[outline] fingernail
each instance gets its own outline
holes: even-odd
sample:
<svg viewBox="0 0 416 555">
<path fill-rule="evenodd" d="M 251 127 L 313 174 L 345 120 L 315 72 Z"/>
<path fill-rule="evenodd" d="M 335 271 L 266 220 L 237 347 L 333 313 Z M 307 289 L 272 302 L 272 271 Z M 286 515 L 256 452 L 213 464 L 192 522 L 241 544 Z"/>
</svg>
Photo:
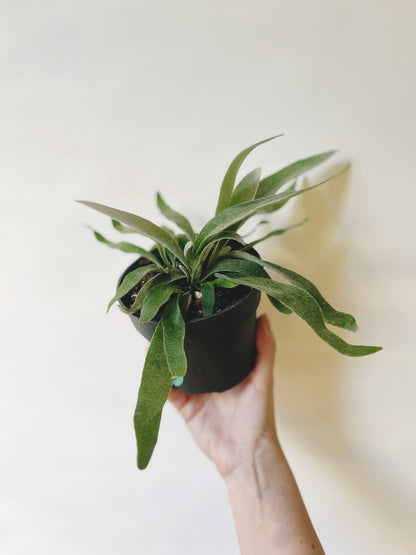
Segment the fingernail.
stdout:
<svg viewBox="0 0 416 555">
<path fill-rule="evenodd" d="M 270 321 L 268 316 L 266 313 L 264 316 L 264 320 L 265 328 L 268 333 L 272 332 L 271 331 Z"/>
</svg>

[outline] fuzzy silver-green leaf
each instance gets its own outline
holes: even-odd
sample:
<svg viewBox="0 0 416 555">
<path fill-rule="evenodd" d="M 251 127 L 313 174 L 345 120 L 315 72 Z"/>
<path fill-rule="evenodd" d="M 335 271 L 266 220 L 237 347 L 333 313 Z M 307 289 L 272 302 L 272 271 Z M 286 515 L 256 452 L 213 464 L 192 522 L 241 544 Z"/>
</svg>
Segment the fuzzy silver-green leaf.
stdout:
<svg viewBox="0 0 416 555">
<path fill-rule="evenodd" d="M 154 318 L 162 306 L 168 301 L 172 294 L 179 291 L 177 286 L 172 284 L 162 283 L 151 289 L 145 298 L 140 313 L 140 322 L 146 322 Z"/>
<path fill-rule="evenodd" d="M 162 214 L 168 219 L 177 225 L 185 234 L 192 242 L 195 238 L 195 234 L 190 223 L 186 217 L 174 210 L 165 202 L 160 193 L 157 193 L 157 205 Z"/>
<path fill-rule="evenodd" d="M 282 135 L 277 135 L 256 143 L 240 152 L 233 160 L 228 168 L 223 180 L 220 190 L 220 192 L 216 210 L 216 214 L 218 214 L 229 206 L 231 199 L 237 174 L 243 162 L 250 152 L 258 146 Z"/>
<path fill-rule="evenodd" d="M 259 214 L 268 214 L 273 213 L 279 210 L 285 206 L 291 198 L 287 198 L 285 199 L 277 202 L 273 204 L 259 210 Z M 284 190 L 285 193 L 289 193 L 295 191 L 296 189 L 297 183 L 295 180 L 291 185 Z"/>
<path fill-rule="evenodd" d="M 146 219 L 134 214 L 116 209 L 108 206 L 93 202 L 85 201 L 76 201 L 86 206 L 104 214 L 115 220 L 120 221 L 136 229 L 141 234 L 146 236 L 163 245 L 179 259 L 182 263 L 187 264 L 186 259 L 175 238 L 160 227 Z"/>
<path fill-rule="evenodd" d="M 257 168 L 245 176 L 235 188 L 232 194 L 230 205 L 240 204 L 240 203 L 249 201 L 254 199 L 256 195 L 257 190 L 260 180 L 261 172 L 261 168 Z"/>
<path fill-rule="evenodd" d="M 275 173 L 262 179 L 259 184 L 256 195 L 256 198 L 266 197 L 276 193 L 281 187 L 324 162 L 336 152 L 335 150 L 325 152 L 303 159 L 297 161 L 289 165 Z"/>
<path fill-rule="evenodd" d="M 293 285 L 307 292 L 316 300 L 320 307 L 324 318 L 326 322 L 335 326 L 351 331 L 357 331 L 357 324 L 355 318 L 350 314 L 335 310 L 324 298 L 314 284 L 304 277 L 293 271 L 276 264 L 269 262 L 245 252 L 236 250 L 232 252 L 232 256 L 246 260 L 276 272 L 289 281 Z"/>
<path fill-rule="evenodd" d="M 98 241 L 103 243 L 111 248 L 118 249 L 124 252 L 129 253 L 135 253 L 145 257 L 159 266 L 160 266 L 160 262 L 155 255 L 136 245 L 126 242 L 121 242 L 115 243 L 108 240 L 101 234 L 96 231 L 93 231 L 95 237 Z"/>
<path fill-rule="evenodd" d="M 204 317 L 208 317 L 212 315 L 215 302 L 215 293 L 214 286 L 212 282 L 205 282 L 201 284 L 202 302 L 202 309 Z"/>
<path fill-rule="evenodd" d="M 203 247 L 210 238 L 231 226 L 252 216 L 262 208 L 272 205 L 278 201 L 289 199 L 314 189 L 345 173 L 349 167 L 347 164 L 342 170 L 334 174 L 321 182 L 303 189 L 287 193 L 285 192 L 267 197 L 246 202 L 239 205 L 232 206 L 220 212 L 205 225 L 199 234 L 195 242 L 194 247 L 196 252 Z"/>
<path fill-rule="evenodd" d="M 151 271 L 160 271 L 159 267 L 153 264 L 136 268 L 127 274 L 124 278 L 122 282 L 117 289 L 116 293 L 109 303 L 107 309 L 107 313 L 115 302 L 119 300 L 141 281 L 141 279 Z"/>
<path fill-rule="evenodd" d="M 144 365 L 137 403 L 134 415 L 134 424 L 137 446 L 137 465 L 140 470 L 146 468 L 152 455 L 157 440 L 163 407 L 171 390 L 172 382 L 171 375 L 169 371 L 164 347 L 163 328 L 163 324 L 159 321 L 151 341 Z"/>
<path fill-rule="evenodd" d="M 136 234 L 138 233 L 137 229 L 136 229 L 132 227 L 123 225 L 122 223 L 114 219 L 111 220 L 113 228 L 115 229 L 119 232 L 125 234 L 130 234 L 134 233 Z"/>
<path fill-rule="evenodd" d="M 364 356 L 380 351 L 381 347 L 372 346 L 352 345 L 348 343 L 328 329 L 325 325 L 324 319 L 318 303 L 309 293 L 291 284 L 280 283 L 269 279 L 253 277 L 236 277 L 233 275 L 228 278 L 239 284 L 257 289 L 277 299 L 283 304 L 290 309 L 307 322 L 317 335 L 332 347 L 342 354 L 353 357 Z M 217 277 L 223 277 L 220 273 Z"/>
<path fill-rule="evenodd" d="M 306 218 L 300 222 L 291 225 L 280 229 L 274 230 L 268 233 L 264 236 L 247 244 L 244 248 L 244 250 L 247 250 L 252 248 L 259 243 L 264 241 L 274 236 L 277 236 L 287 232 L 288 231 L 302 225 L 308 221 L 308 218 Z"/>
<path fill-rule="evenodd" d="M 133 314 L 140 310 L 143 305 L 144 301 L 150 290 L 160 284 L 166 284 L 182 280 L 183 276 L 182 272 L 178 270 L 171 271 L 167 271 L 154 276 L 143 285 L 139 291 L 135 300 L 133 304 L 126 312 L 130 314 Z"/>
<path fill-rule="evenodd" d="M 174 295 L 169 301 L 163 313 L 162 320 L 163 329 L 164 347 L 165 354 L 168 367 L 172 380 L 182 377 L 186 374 L 187 366 L 187 362 L 184 348 L 185 328 L 185 324 L 180 305 L 180 299 L 179 295 Z"/>
<path fill-rule="evenodd" d="M 236 283 L 229 281 L 231 280 L 220 278 L 215 278 L 211 283 L 215 286 L 213 287 L 228 288 L 234 288 L 238 286 Z"/>
</svg>

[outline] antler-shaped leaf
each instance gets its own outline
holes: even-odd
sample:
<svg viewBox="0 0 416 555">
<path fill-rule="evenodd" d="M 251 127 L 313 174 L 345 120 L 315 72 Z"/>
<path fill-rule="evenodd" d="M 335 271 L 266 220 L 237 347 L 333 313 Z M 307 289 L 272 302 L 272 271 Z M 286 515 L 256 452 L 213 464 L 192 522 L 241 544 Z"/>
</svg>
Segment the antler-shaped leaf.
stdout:
<svg viewBox="0 0 416 555">
<path fill-rule="evenodd" d="M 245 251 L 252 248 L 259 243 L 264 241 L 271 237 L 280 235 L 290 230 L 300 226 L 307 222 L 309 218 L 306 218 L 300 222 L 291 225 L 285 228 L 274 230 L 268 233 L 264 236 L 245 245 L 243 250 Z"/>
<path fill-rule="evenodd" d="M 242 179 L 238 185 L 235 188 L 232 194 L 230 205 L 240 204 L 240 203 L 249 201 L 254 199 L 259 185 L 261 173 L 261 168 L 256 168 Z"/>
<path fill-rule="evenodd" d="M 162 305 L 163 305 L 168 301 L 172 294 L 179 291 L 178 287 L 172 284 L 161 283 L 152 288 L 147 295 L 144 300 L 140 315 L 140 322 L 146 322 L 155 317 Z"/>
<path fill-rule="evenodd" d="M 139 469 L 144 469 L 148 465 L 157 441 L 162 411 L 172 386 L 172 380 L 167 363 L 165 350 L 163 343 L 163 323 L 159 322 L 153 335 L 145 361 L 137 403 L 134 415 L 134 424 L 136 436 L 137 448 L 137 465 Z"/>
<path fill-rule="evenodd" d="M 260 266 L 274 271 L 278 273 L 292 284 L 310 294 L 316 301 L 320 307 L 324 318 L 326 322 L 335 326 L 351 331 L 357 331 L 357 324 L 355 319 L 352 315 L 335 310 L 323 297 L 315 285 L 307 279 L 293 271 L 273 263 L 261 259 L 246 252 L 236 250 L 229 254 L 230 256 L 243 259 L 259 265 Z"/>
<path fill-rule="evenodd" d="M 170 300 L 161 320 L 158 324 L 152 338 L 146 358 L 136 407 L 134 415 L 134 423 L 137 446 L 137 465 L 140 470 L 146 468 L 152 455 L 157 440 L 162 412 L 173 383 L 174 379 L 186 375 L 186 358 L 183 347 L 184 333 L 184 321 L 179 307 L 178 296 Z"/>
<path fill-rule="evenodd" d="M 205 282 L 201 284 L 202 302 L 202 308 L 204 317 L 208 317 L 212 315 L 215 302 L 215 291 L 214 286 L 212 282 Z"/>
<path fill-rule="evenodd" d="M 208 279 L 211 276 L 220 272 L 234 272 L 246 275 L 265 277 L 269 277 L 265 269 L 254 263 L 252 261 L 239 259 L 236 257 L 234 258 L 227 258 L 217 261 L 204 275 L 204 281 Z M 233 250 L 229 256 L 234 252 Z"/>
<path fill-rule="evenodd" d="M 121 233 L 126 234 L 138 233 L 138 230 L 132 227 L 123 225 L 123 224 L 118 221 L 114 219 L 112 219 L 112 225 L 117 231 Z"/>
<path fill-rule="evenodd" d="M 195 253 L 202 248 L 210 238 L 227 228 L 235 224 L 252 216 L 262 208 L 273 205 L 278 201 L 289 199 L 314 189 L 326 183 L 344 173 L 350 167 L 347 164 L 343 169 L 317 184 L 300 190 L 287 193 L 285 192 L 272 196 L 250 201 L 227 208 L 218 214 L 213 218 L 203 227 L 196 240 L 194 246 Z"/>
<path fill-rule="evenodd" d="M 128 314 L 133 314 L 141 309 L 147 296 L 151 290 L 161 284 L 167 285 L 175 282 L 179 282 L 184 279 L 184 274 L 179 270 L 170 270 L 160 274 L 156 275 L 149 280 L 141 287 L 133 304 L 129 309 L 125 310 Z"/>
<path fill-rule="evenodd" d="M 174 223 L 183 231 L 190 241 L 194 241 L 195 237 L 195 234 L 190 223 L 187 218 L 182 215 L 168 206 L 159 193 L 157 193 L 157 205 L 162 214 L 168 219 Z"/>
<path fill-rule="evenodd" d="M 285 206 L 290 199 L 291 198 L 287 198 L 273 204 L 259 210 L 259 213 L 264 214 L 268 214 L 273 213 L 279 210 Z M 285 193 L 289 193 L 295 191 L 297 185 L 297 181 L 294 181 L 291 185 L 284 190 Z"/>
<path fill-rule="evenodd" d="M 177 295 L 170 300 L 163 314 L 162 320 L 164 339 L 164 348 L 169 371 L 171 375 L 172 380 L 182 377 L 186 374 L 187 366 L 187 362 L 184 349 L 185 327 L 184 318 L 181 311 L 180 302 L 186 294 L 181 296 Z"/>
<path fill-rule="evenodd" d="M 316 300 L 307 292 L 291 284 L 279 283 L 270 279 L 255 277 L 235 277 L 233 275 L 228 277 L 231 281 L 257 289 L 277 299 L 286 306 L 307 322 L 317 335 L 340 353 L 349 356 L 355 357 L 368 355 L 379 351 L 382 347 L 354 345 L 349 344 L 326 327 L 320 307 Z M 217 277 L 223 277 L 220 273 Z"/>
<path fill-rule="evenodd" d="M 211 274 L 219 275 L 218 272 L 225 273 L 228 277 L 228 272 L 232 272 L 240 274 L 243 276 L 252 276 L 263 277 L 270 280 L 270 277 L 264 268 L 248 260 L 244 260 L 240 258 L 227 258 L 229 259 L 222 260 L 216 263 L 207 274 L 208 278 Z M 292 310 L 281 303 L 279 300 L 268 295 L 270 301 L 276 309 L 285 314 L 291 314 Z M 215 286 L 230 287 L 229 283 L 234 283 L 231 281 L 225 280 L 221 278 L 216 278 L 213 282 Z M 234 285 L 238 285 L 235 282 Z"/>
<path fill-rule="evenodd" d="M 76 201 L 106 215 L 113 219 L 120 221 L 136 229 L 140 234 L 144 235 L 165 246 L 170 251 L 185 265 L 187 265 L 186 259 L 176 240 L 164 230 L 155 224 L 146 219 L 131 213 L 112 208 L 108 206 L 93 202 L 85 201 Z"/>
<path fill-rule="evenodd" d="M 122 282 L 117 289 L 116 293 L 109 303 L 107 309 L 107 313 L 115 302 L 119 300 L 124 296 L 134 287 L 138 284 L 145 275 L 152 271 L 160 271 L 159 267 L 153 264 L 154 265 L 148 265 L 137 268 L 128 273 L 124 278 Z"/>
<path fill-rule="evenodd" d="M 274 194 L 283 186 L 303 174 L 324 162 L 337 151 L 332 150 L 297 161 L 289 165 L 275 173 L 262 179 L 259 184 L 256 195 L 256 198 L 261 198 Z"/>
<path fill-rule="evenodd" d="M 132 244 L 128 242 L 121 242 L 115 243 L 108 240 L 101 234 L 93 230 L 94 236 L 98 241 L 103 243 L 111 248 L 118 249 L 124 252 L 129 253 L 135 253 L 145 257 L 156 264 L 156 265 L 161 266 L 160 262 L 156 256 L 150 252 L 136 245 Z"/>
<path fill-rule="evenodd" d="M 283 136 L 280 134 L 261 141 L 245 149 L 237 155 L 231 163 L 225 175 L 221 187 L 216 212 L 218 214 L 229 206 L 231 199 L 237 174 L 243 162 L 250 152 L 258 146 L 269 141 L 281 136 Z"/>
</svg>

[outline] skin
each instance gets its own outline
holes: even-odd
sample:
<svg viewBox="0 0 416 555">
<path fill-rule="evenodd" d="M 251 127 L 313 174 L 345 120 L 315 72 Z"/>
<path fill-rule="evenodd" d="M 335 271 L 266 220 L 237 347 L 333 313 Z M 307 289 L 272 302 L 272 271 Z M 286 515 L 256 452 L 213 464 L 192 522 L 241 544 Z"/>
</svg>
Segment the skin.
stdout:
<svg viewBox="0 0 416 555">
<path fill-rule="evenodd" d="M 264 315 L 258 319 L 256 343 L 257 347 L 257 358 L 255 366 L 247 378 L 235 387 L 222 393 L 196 394 L 190 395 L 172 388 L 169 399 L 183 417 L 189 430 L 202 451 L 212 460 L 225 483 L 234 517 L 240 547 L 241 555 L 286 555 L 325 554 L 310 520 L 294 478 L 280 445 L 275 426 L 273 395 L 273 370 L 275 355 L 275 343 L 268 318 Z"/>
</svg>

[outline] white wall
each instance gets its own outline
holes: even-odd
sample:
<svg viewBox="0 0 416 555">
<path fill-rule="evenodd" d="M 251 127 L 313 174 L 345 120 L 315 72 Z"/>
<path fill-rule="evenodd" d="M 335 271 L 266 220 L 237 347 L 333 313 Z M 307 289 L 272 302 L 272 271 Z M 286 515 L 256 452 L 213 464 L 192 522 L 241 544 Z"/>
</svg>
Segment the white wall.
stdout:
<svg viewBox="0 0 416 555">
<path fill-rule="evenodd" d="M 106 0 L 15 2 L 0 3 L 0 76 L 1 298 L 0 515 L 0 550 L 6 555 L 93 555 L 238 554 L 238 548 L 225 490 L 211 463 L 199 452 L 173 408 L 166 406 L 159 442 L 149 469 L 137 472 L 132 418 L 145 345 L 126 318 L 116 309 L 104 316 L 118 276 L 132 258 L 95 243 L 85 223 L 109 232 L 107 220 L 72 202 L 81 197 L 132 210 L 160 222 L 153 196 L 159 188 L 173 205 L 190 213 L 197 227 L 213 213 L 220 181 L 230 159 L 245 146 L 282 130 L 286 136 L 255 151 L 244 169 L 262 165 L 269 171 L 299 158 L 335 147 L 340 151 L 330 168 L 349 158 L 353 166 L 347 178 L 300 198 L 274 225 L 309 215 L 307 226 L 263 245 L 262 254 L 311 277 L 334 304 L 357 315 L 360 329 L 353 341 L 384 346 L 382 353 L 362 359 L 348 359 L 331 351 L 299 320 L 272 313 L 279 349 L 276 373 L 277 418 L 281 439 L 324 547 L 332 554 L 399 555 L 414 553 L 412 530 L 416 493 L 414 331 L 416 323 L 414 212 L 415 46 L 415 6 L 411 1 L 329 0 L 193 2 Z"/>
</svg>

